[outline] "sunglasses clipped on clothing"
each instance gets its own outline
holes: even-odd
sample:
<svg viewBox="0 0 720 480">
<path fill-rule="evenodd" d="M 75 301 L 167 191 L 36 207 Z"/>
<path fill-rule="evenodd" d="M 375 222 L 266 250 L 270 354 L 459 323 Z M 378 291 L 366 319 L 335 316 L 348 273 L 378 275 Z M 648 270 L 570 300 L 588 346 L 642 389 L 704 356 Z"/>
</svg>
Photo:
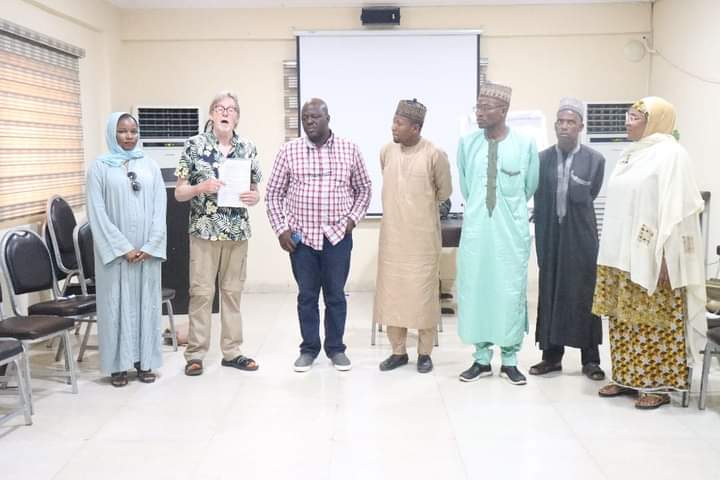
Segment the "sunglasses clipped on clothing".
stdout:
<svg viewBox="0 0 720 480">
<path fill-rule="evenodd" d="M 130 184 L 133 191 L 137 192 L 141 190 L 141 185 L 139 181 L 137 179 L 137 175 L 136 173 L 132 171 L 128 171 L 127 174 L 128 179 L 130 180 Z"/>
</svg>

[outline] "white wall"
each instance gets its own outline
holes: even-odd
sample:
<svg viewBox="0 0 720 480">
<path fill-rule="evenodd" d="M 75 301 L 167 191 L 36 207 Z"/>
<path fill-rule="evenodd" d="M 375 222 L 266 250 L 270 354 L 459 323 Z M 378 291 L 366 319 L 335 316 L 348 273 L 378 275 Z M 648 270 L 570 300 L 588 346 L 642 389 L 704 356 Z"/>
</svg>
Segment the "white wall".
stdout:
<svg viewBox="0 0 720 480">
<path fill-rule="evenodd" d="M 242 108 L 239 131 L 257 142 L 264 173 L 269 175 L 274 155 L 283 141 L 282 61 L 295 58 L 294 30 L 360 29 L 359 8 L 283 9 L 261 10 L 120 10 L 120 35 L 122 43 L 112 97 L 113 109 L 128 109 L 137 104 L 173 104 L 206 106 L 216 91 L 228 88 L 238 91 Z M 649 59 L 636 63 L 625 62 L 622 54 L 625 43 L 650 32 L 650 7 L 642 4 L 577 6 L 403 8 L 403 28 L 414 29 L 439 28 L 482 29 L 481 55 L 490 59 L 489 76 L 496 81 L 508 83 L 514 87 L 513 109 L 542 109 L 551 120 L 560 96 L 574 95 L 587 100 L 624 100 L 637 98 L 647 93 Z M 247 286 L 249 290 L 294 289 L 287 256 L 279 248 L 261 206 L 251 210 L 254 237 L 251 242 Z M 362 222 L 356 231 L 349 289 L 373 289 L 376 274 L 378 220 Z M 336 132 L 351 139 L 353 132 Z M 388 140 L 391 118 L 387 118 Z"/>
<path fill-rule="evenodd" d="M 663 97 L 675 105 L 678 115 L 677 127 L 680 133 L 680 141 L 688 150 L 693 161 L 696 176 L 700 189 L 710 191 L 715 196 L 711 199 L 708 261 L 716 262 L 715 246 L 720 244 L 720 209 L 718 205 L 720 193 L 720 172 L 719 164 L 720 140 L 717 129 L 720 124 L 720 39 L 717 34 L 720 21 L 720 2 L 713 0 L 661 0 L 654 5 L 654 47 L 658 53 L 652 56 L 651 94 Z M 714 275 L 717 269 L 714 265 L 709 271 Z"/>
<path fill-rule="evenodd" d="M 138 104 L 167 104 L 198 105 L 205 109 L 214 92 L 228 88 L 238 91 L 242 108 L 239 130 L 257 142 L 265 175 L 269 175 L 274 155 L 283 140 L 282 61 L 295 58 L 294 30 L 360 29 L 359 8 L 290 8 L 247 10 L 119 10 L 100 0 L 3 0 L 1 17 L 86 49 L 87 57 L 80 62 L 86 159 L 91 160 L 104 150 L 103 132 L 106 115 L 113 110 L 129 109 Z M 628 64 L 621 53 L 626 42 L 651 31 L 650 6 L 645 4 L 596 4 L 583 6 L 444 7 L 403 8 L 403 29 L 482 29 L 481 55 L 490 59 L 489 78 L 514 86 L 513 110 L 540 109 L 552 120 L 560 96 L 573 95 L 589 101 L 634 99 L 647 94 L 650 60 Z M 281 252 L 268 225 L 263 207 L 255 207 L 251 212 L 255 238 L 251 241 L 247 286 L 249 290 L 294 289 L 287 256 Z M 350 289 L 372 290 L 375 281 L 378 221 L 364 221 L 356 231 Z M 352 138 L 352 132 L 337 133 Z M 387 118 L 388 140 L 391 119 Z"/>
</svg>

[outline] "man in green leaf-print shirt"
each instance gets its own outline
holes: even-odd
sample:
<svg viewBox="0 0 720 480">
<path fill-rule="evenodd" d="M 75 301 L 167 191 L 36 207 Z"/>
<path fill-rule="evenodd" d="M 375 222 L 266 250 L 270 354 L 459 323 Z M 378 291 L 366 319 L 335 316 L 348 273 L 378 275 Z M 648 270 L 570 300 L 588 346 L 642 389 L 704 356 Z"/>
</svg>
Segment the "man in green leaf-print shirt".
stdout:
<svg viewBox="0 0 720 480">
<path fill-rule="evenodd" d="M 222 365 L 248 371 L 257 370 L 259 364 L 241 353 L 242 335 L 242 322 L 240 303 L 246 272 L 248 241 L 251 235 L 248 209 L 218 206 L 217 192 L 223 184 L 218 178 L 218 167 L 225 162 L 242 160 L 251 162 L 251 190 L 240 194 L 240 199 L 245 205 L 253 206 L 261 199 L 257 184 L 262 180 L 255 144 L 235 134 L 239 116 L 239 104 L 236 94 L 221 91 L 212 101 L 209 112 L 213 130 L 187 139 L 176 172 L 178 179 L 174 197 L 179 201 L 190 201 L 189 233 L 190 237 L 190 277 L 189 330 L 185 372 L 188 376 L 197 376 L 203 373 L 203 361 L 210 343 L 212 304 L 215 280 L 217 275 L 221 292 L 221 348 L 223 356 Z"/>
</svg>

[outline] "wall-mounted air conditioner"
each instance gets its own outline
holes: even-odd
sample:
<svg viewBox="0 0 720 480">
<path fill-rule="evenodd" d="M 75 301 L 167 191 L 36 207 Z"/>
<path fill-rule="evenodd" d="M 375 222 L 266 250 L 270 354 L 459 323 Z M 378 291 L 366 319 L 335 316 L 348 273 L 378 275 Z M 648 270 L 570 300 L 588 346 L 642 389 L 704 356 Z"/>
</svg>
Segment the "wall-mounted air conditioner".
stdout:
<svg viewBox="0 0 720 480">
<path fill-rule="evenodd" d="M 585 137 L 584 141 L 587 145 L 603 154 L 606 159 L 603 186 L 595 202 L 595 207 L 599 230 L 601 233 L 604 214 L 606 187 L 612 172 L 622 152 L 629 144 L 625 124 L 625 115 L 633 102 L 586 102 Z"/>
<path fill-rule="evenodd" d="M 137 106 L 134 111 L 139 123 L 139 130 L 142 147 L 146 153 L 156 161 L 162 170 L 166 180 L 171 180 L 175 178 L 172 174 L 177 165 L 185 140 L 190 137 L 198 134 L 200 130 L 200 109 L 196 107 L 154 106 Z"/>
</svg>

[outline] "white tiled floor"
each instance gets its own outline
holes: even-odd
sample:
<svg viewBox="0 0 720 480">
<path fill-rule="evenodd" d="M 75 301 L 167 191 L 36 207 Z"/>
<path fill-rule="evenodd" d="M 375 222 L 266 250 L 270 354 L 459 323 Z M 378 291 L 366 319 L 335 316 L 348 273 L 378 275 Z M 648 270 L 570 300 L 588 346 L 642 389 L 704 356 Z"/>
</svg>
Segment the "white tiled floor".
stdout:
<svg viewBox="0 0 720 480">
<path fill-rule="evenodd" d="M 458 341 L 454 317 L 444 317 L 445 328 L 434 356 L 435 372 L 420 376 L 412 364 L 394 372 L 380 373 L 376 365 L 390 353 L 383 333 L 376 347 L 369 346 L 372 293 L 350 293 L 346 341 L 354 370 L 344 373 L 335 371 L 323 356 L 309 373 L 299 374 L 291 370 L 299 341 L 294 294 L 248 294 L 244 295 L 245 351 L 262 365 L 258 372 L 248 373 L 220 367 L 217 340 L 206 362 L 206 374 L 197 378 L 184 377 L 182 352 L 167 351 L 159 382 L 150 386 L 133 381 L 127 388 L 114 389 L 97 373 L 97 352 L 91 352 L 81 366 L 80 395 L 72 395 L 60 381 L 34 380 L 36 408 L 33 427 L 22 426 L 20 417 L 0 428 L 0 479 L 16 479 L 269 479 L 473 479 L 497 477 L 531 479 L 622 479 L 634 477 L 720 479 L 720 373 L 715 372 L 707 411 L 699 413 L 694 396 L 690 408 L 682 409 L 676 397 L 671 406 L 650 412 L 636 411 L 630 398 L 604 400 L 597 397 L 598 383 L 589 381 L 579 373 L 579 353 L 571 348 L 566 355 L 564 374 L 546 378 L 529 377 L 528 386 L 514 387 L 496 375 L 468 385 L 457 381 L 457 374 L 471 364 L 471 349 Z M 523 372 L 540 358 L 529 334 L 519 358 Z M 33 366 L 52 363 L 52 352 L 41 346 L 33 351 Z M 604 366 L 609 366 L 607 344 L 601 350 Z M 0 405 L 8 405 L 12 397 L 2 396 Z"/>
</svg>

